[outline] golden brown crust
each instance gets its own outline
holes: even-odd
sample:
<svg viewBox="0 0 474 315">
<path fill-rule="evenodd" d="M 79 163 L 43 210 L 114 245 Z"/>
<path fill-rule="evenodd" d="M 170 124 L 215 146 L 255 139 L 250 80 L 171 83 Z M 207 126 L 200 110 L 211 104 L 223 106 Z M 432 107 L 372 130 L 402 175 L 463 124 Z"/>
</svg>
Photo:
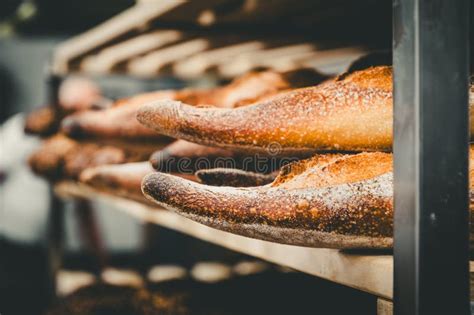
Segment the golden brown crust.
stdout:
<svg viewBox="0 0 474 315">
<path fill-rule="evenodd" d="M 329 157 L 326 161 L 319 156 L 314 157 L 301 163 L 305 163 L 303 169 L 299 172 L 292 174 L 284 180 L 281 179 L 272 183 L 272 187 L 277 187 L 287 189 L 294 189 L 317 188 L 357 182 L 376 177 L 392 171 L 392 155 L 388 153 L 378 152 L 373 152 L 369 153 L 362 153 L 354 155 L 343 155 L 339 157 Z"/>
<path fill-rule="evenodd" d="M 364 70 L 359 71 L 349 72 L 343 75 L 336 78 L 335 81 L 344 82 L 347 84 L 352 84 L 359 87 L 363 89 L 379 89 L 391 93 L 392 89 L 392 67 L 388 66 L 380 66 L 376 67 L 370 67 Z"/>
<path fill-rule="evenodd" d="M 249 188 L 217 187 L 193 183 L 165 174 L 158 173 L 146 176 L 142 183 L 142 189 L 147 198 L 190 218 L 210 226 L 246 236 L 295 245 L 331 247 L 390 247 L 393 230 L 393 200 L 392 155 L 387 153 L 374 152 L 351 155 L 333 156 L 325 160 L 317 157 L 299 163 L 274 181 L 271 185 Z M 474 166 L 474 155 L 470 155 L 470 171 Z"/>
<path fill-rule="evenodd" d="M 283 154 L 294 154 L 312 152 L 320 150 L 343 150 L 352 151 L 375 150 L 390 150 L 392 138 L 392 113 L 391 68 L 380 66 L 350 74 L 345 77 L 327 82 L 314 87 L 300 89 L 281 94 L 260 103 L 234 109 L 198 108 L 176 101 L 164 100 L 151 103 L 143 106 L 136 116 L 141 123 L 164 134 L 198 143 L 248 151 L 263 151 L 275 144 L 279 145 Z"/>
<path fill-rule="evenodd" d="M 281 168 L 278 175 L 273 182 L 272 186 L 278 186 L 285 183 L 289 181 L 306 170 L 310 168 L 319 166 L 333 161 L 345 155 L 335 153 L 333 154 L 318 154 L 308 159 L 302 160 L 287 164 Z"/>
</svg>

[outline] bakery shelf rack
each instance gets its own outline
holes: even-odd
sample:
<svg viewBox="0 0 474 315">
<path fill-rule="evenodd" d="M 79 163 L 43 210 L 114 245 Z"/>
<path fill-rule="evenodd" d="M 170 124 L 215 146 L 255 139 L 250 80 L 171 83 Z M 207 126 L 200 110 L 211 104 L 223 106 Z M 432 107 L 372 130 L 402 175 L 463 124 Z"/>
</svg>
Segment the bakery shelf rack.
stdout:
<svg viewBox="0 0 474 315">
<path fill-rule="evenodd" d="M 468 100 L 470 8 L 470 0 L 445 1 L 441 0 L 393 0 L 394 130 L 394 160 L 395 224 L 394 255 L 387 253 L 347 252 L 329 249 L 302 248 L 250 239 L 211 229 L 152 206 L 99 192 L 68 182 L 58 184 L 53 188 L 57 195 L 91 200 L 99 198 L 143 221 L 158 224 L 222 246 L 362 290 L 369 292 L 381 298 L 378 305 L 379 314 L 469 314 L 469 262 L 468 203 Z M 206 55 L 225 64 L 233 53 L 242 54 L 242 49 L 249 49 L 246 56 L 251 68 L 267 58 L 259 58 L 258 50 L 270 50 L 263 41 L 251 45 L 224 50 L 219 40 L 208 42 L 192 36 L 188 42 L 180 32 L 156 33 L 142 33 L 146 25 L 152 25 L 158 16 L 179 16 L 178 2 L 144 0 L 117 18 L 59 47 L 52 65 L 54 75 L 64 75 L 70 72 L 106 73 L 125 69 L 139 73 L 141 69 L 152 69 L 156 72 L 144 73 L 153 76 L 165 68 L 183 74 L 184 64 L 169 58 L 167 67 L 154 63 L 153 53 L 159 54 L 160 45 L 155 47 L 131 45 L 132 35 L 148 36 L 160 39 L 164 47 L 174 40 L 179 47 L 199 53 L 218 50 Z M 284 60 L 283 66 L 291 66 L 328 56 L 300 45 L 294 53 L 294 60 Z M 204 53 L 191 75 L 205 75 L 209 69 L 222 73 L 230 69 L 214 64 L 205 64 L 209 60 Z M 213 10 L 204 10 L 194 17 L 201 25 L 220 21 Z M 323 63 L 343 63 L 362 52 L 358 48 L 345 49 L 336 60 L 327 60 Z M 265 1 L 253 1 L 261 11 L 277 15 L 290 1 L 280 1 L 282 5 L 273 7 L 274 11 L 269 11 Z M 230 14 L 226 18 L 231 21 L 249 19 L 259 15 L 237 10 L 236 15 Z M 51 96 L 54 102 L 56 85 L 53 81 Z M 189 11 L 195 10 L 189 2 L 183 2 Z M 161 56 L 176 56 L 169 49 Z M 306 20 L 311 21 L 316 16 L 308 15 Z M 353 1 L 340 1 L 346 6 Z M 372 5 L 376 1 L 361 1 Z M 281 64 L 277 63 L 271 67 L 279 68 Z M 208 5 L 218 2 L 204 1 Z M 122 49 L 107 49 L 108 46 Z"/>
</svg>

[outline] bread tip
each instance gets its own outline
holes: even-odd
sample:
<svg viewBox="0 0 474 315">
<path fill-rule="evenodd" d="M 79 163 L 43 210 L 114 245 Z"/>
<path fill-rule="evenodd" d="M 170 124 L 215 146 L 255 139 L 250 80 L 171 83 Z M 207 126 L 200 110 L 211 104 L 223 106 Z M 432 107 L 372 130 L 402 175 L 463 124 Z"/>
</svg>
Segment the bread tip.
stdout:
<svg viewBox="0 0 474 315">
<path fill-rule="evenodd" d="M 163 124 L 172 120 L 176 115 L 178 107 L 182 104 L 181 102 L 168 99 L 161 100 L 157 100 L 143 104 L 136 112 L 136 119 L 142 124 L 150 128 L 154 128 L 158 127 Z"/>
<path fill-rule="evenodd" d="M 142 180 L 141 187 L 142 192 L 147 198 L 151 196 L 154 201 L 157 189 L 157 182 L 161 180 L 160 173 L 151 173 L 146 175 L 145 175 Z"/>
<path fill-rule="evenodd" d="M 146 175 L 142 180 L 141 189 L 145 197 L 151 201 L 163 207 L 168 208 L 178 204 L 182 204 L 189 197 L 188 180 L 168 174 L 159 172 L 155 172 Z"/>
</svg>

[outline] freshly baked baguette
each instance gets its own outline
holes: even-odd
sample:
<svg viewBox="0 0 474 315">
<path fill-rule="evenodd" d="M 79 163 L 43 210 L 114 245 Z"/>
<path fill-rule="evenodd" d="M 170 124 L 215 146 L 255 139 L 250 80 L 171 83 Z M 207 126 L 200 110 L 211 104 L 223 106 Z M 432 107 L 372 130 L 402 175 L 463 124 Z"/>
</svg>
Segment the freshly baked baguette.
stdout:
<svg viewBox="0 0 474 315">
<path fill-rule="evenodd" d="M 86 110 L 93 108 L 101 107 L 106 104 L 110 103 L 104 101 L 100 88 L 93 82 L 84 78 L 72 77 L 63 81 L 58 90 L 58 103 L 57 105 L 62 112 L 67 113 L 71 113 L 79 111 Z"/>
<path fill-rule="evenodd" d="M 145 125 L 163 134 L 197 143 L 250 152 L 266 152 L 269 148 L 277 147 L 280 154 L 298 154 L 329 150 L 348 151 L 390 151 L 392 146 L 392 127 L 393 123 L 392 98 L 392 68 L 388 66 L 378 66 L 343 75 L 331 81 L 312 87 L 294 90 L 248 106 L 231 109 L 194 107 L 178 101 L 164 100 L 149 103 L 140 108 L 137 115 L 138 120 Z M 471 134 L 474 128 L 474 112 L 471 105 Z"/>
<path fill-rule="evenodd" d="M 115 165 L 102 165 L 95 167 L 88 168 L 81 172 L 79 179 L 81 182 L 98 190 L 114 194 L 143 202 L 144 197 L 141 191 L 141 182 L 144 176 L 154 171 L 149 162 L 136 162 L 134 163 L 130 163 Z"/>
<path fill-rule="evenodd" d="M 119 164 L 101 165 L 93 167 L 87 168 L 80 173 L 79 181 L 97 190 L 142 202 L 147 202 L 141 190 L 141 182 L 146 175 L 154 172 L 155 171 L 148 161 L 143 162 L 139 162 Z M 190 175 L 177 175 L 190 180 L 194 180 L 194 176 Z"/>
<path fill-rule="evenodd" d="M 171 98 L 175 96 L 175 91 L 160 91 L 141 94 L 130 98 L 117 101 L 115 105 L 105 110 L 99 111 L 91 110 L 78 112 L 66 117 L 61 123 L 61 131 L 70 136 L 76 138 L 98 137 L 105 138 L 139 139 L 146 140 L 152 139 L 165 140 L 163 136 L 137 122 L 135 118 L 136 112 L 141 105 L 152 100 Z"/>
<path fill-rule="evenodd" d="M 312 69 L 300 69 L 295 71 L 279 72 L 271 71 L 251 72 L 240 77 L 234 80 L 229 84 L 225 86 L 204 91 L 196 97 L 193 97 L 195 90 L 182 91 L 177 100 L 194 105 L 210 105 L 223 108 L 233 108 L 247 105 L 259 100 L 264 99 L 285 90 L 315 85 L 329 78 L 329 77 L 321 74 Z"/>
<path fill-rule="evenodd" d="M 25 133 L 37 135 L 42 136 L 47 136 L 51 135 L 56 132 L 59 124 L 59 121 L 57 111 L 53 107 L 49 106 L 45 106 L 37 109 L 30 113 L 26 116 L 24 129 Z"/>
<path fill-rule="evenodd" d="M 155 131 L 145 127 L 136 120 L 136 113 L 139 107 L 145 103 L 156 100 L 165 99 L 174 99 L 194 105 L 203 105 L 230 108 L 241 106 L 290 88 L 315 84 L 327 78 L 314 71 L 302 70 L 284 73 L 268 71 L 251 73 L 235 80 L 227 86 L 211 89 L 188 89 L 177 91 L 157 91 L 143 94 L 119 101 L 115 106 L 104 111 L 87 111 L 73 114 L 62 121 L 62 131 L 72 137 L 99 137 L 140 138 L 153 139 L 163 137 Z"/>
<path fill-rule="evenodd" d="M 28 114 L 25 123 L 25 132 L 29 134 L 33 134 L 45 137 L 53 134 L 57 131 L 61 121 L 66 115 L 80 111 L 95 109 L 104 109 L 111 105 L 111 101 L 103 97 L 99 88 L 92 82 L 88 80 L 76 78 L 68 78 L 59 87 L 57 104 L 40 107 Z"/>
<path fill-rule="evenodd" d="M 62 177 L 63 173 L 64 157 L 67 153 L 72 151 L 78 145 L 75 141 L 62 135 L 56 135 L 44 141 L 39 149 L 34 152 L 29 158 L 28 162 L 31 169 L 38 175 L 43 176 L 49 179 L 57 179 Z"/>
<path fill-rule="evenodd" d="M 66 178 L 77 179 L 79 175 L 84 169 L 100 165 L 128 163 L 129 159 L 127 153 L 121 148 L 109 146 L 101 146 L 88 143 L 90 144 L 81 144 L 77 146 L 71 151 L 64 155 L 63 160 L 64 165 L 63 168 L 63 176 Z"/>
<path fill-rule="evenodd" d="M 136 147 L 129 148 L 110 145 L 99 143 L 83 142 L 79 142 L 69 138 L 61 134 L 58 134 L 46 140 L 40 148 L 29 157 L 29 165 L 36 174 L 43 176 L 50 180 L 71 179 L 76 179 L 83 170 L 89 167 L 108 164 L 117 164 L 129 162 L 143 161 L 147 160 L 152 151 L 146 147 L 141 150 Z"/>
<path fill-rule="evenodd" d="M 392 245 L 393 223 L 393 200 L 392 157 L 391 153 L 372 152 L 353 155 L 331 156 L 318 155 L 308 160 L 298 162 L 284 169 L 271 185 L 248 188 L 222 187 L 209 186 L 191 182 L 166 174 L 158 173 L 147 175 L 142 182 L 142 189 L 146 197 L 162 206 L 169 208 L 191 219 L 209 226 L 249 237 L 295 245 L 317 247 L 350 248 L 388 248 Z M 471 154 L 471 176 L 473 163 Z"/>
</svg>

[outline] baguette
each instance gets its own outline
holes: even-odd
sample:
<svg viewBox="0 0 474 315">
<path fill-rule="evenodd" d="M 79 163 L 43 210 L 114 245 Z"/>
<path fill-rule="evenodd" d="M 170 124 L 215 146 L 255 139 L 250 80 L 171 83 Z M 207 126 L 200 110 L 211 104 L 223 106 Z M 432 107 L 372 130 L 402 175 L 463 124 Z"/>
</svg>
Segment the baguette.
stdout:
<svg viewBox="0 0 474 315">
<path fill-rule="evenodd" d="M 152 150 L 146 146 L 142 148 L 136 145 L 130 148 L 100 143 L 80 142 L 69 138 L 61 134 L 58 134 L 45 141 L 40 148 L 31 155 L 28 162 L 32 170 L 37 174 L 53 181 L 64 179 L 77 179 L 80 173 L 87 168 L 100 165 L 113 164 L 119 164 L 129 162 L 143 161 L 147 160 Z"/>
<path fill-rule="evenodd" d="M 63 156 L 63 178 L 76 179 L 84 169 L 100 165 L 127 163 L 130 160 L 127 155 L 127 152 L 120 148 L 109 146 L 101 146 L 93 144 L 79 144 L 72 150 Z"/>
<path fill-rule="evenodd" d="M 145 127 L 136 120 L 136 113 L 140 106 L 153 100 L 168 99 L 173 99 L 196 105 L 216 106 L 226 108 L 231 108 L 245 105 L 259 99 L 271 96 L 280 91 L 295 87 L 312 85 L 327 78 L 314 71 L 301 70 L 285 73 L 281 73 L 268 71 L 251 73 L 235 80 L 227 86 L 211 89 L 188 89 L 177 91 L 161 91 L 146 93 L 119 101 L 112 107 L 103 111 L 85 111 L 73 114 L 63 120 L 61 130 L 66 134 L 74 138 L 89 137 L 114 137 L 134 139 L 162 139 L 163 137 L 155 131 Z"/>
<path fill-rule="evenodd" d="M 43 106 L 33 111 L 26 116 L 24 130 L 26 134 L 38 135 L 44 137 L 54 134 L 57 131 L 59 123 L 58 114 L 56 110 L 51 106 Z"/>
<path fill-rule="evenodd" d="M 142 190 L 147 198 L 188 218 L 209 226 L 245 236 L 292 245 L 337 248 L 388 248 L 392 246 L 393 224 L 393 191 L 392 158 L 391 153 L 375 152 L 352 155 L 320 155 L 285 167 L 273 183 L 264 186 L 244 188 L 209 186 L 191 182 L 166 174 L 157 173 L 146 176 L 142 183 Z M 470 176 L 474 175 L 472 170 L 474 154 L 471 147 L 471 161 Z"/>
<path fill-rule="evenodd" d="M 98 166 L 87 168 L 80 173 L 79 180 L 82 183 L 99 191 L 135 200 L 141 202 L 148 202 L 141 190 L 141 182 L 146 175 L 155 172 L 150 163 L 145 161 L 146 162 L 138 162 L 119 164 L 100 165 Z M 176 175 L 190 180 L 194 180 L 194 176 L 188 175 Z"/>
<path fill-rule="evenodd" d="M 136 162 L 117 165 L 104 165 L 88 168 L 82 171 L 79 178 L 80 182 L 92 187 L 103 192 L 112 193 L 120 196 L 129 198 L 134 200 L 143 201 L 144 197 L 141 191 L 141 181 L 146 175 L 154 171 L 150 164 L 147 162 Z"/>
<path fill-rule="evenodd" d="M 86 138 L 90 137 L 111 138 L 120 138 L 126 140 L 136 139 L 147 140 L 167 140 L 163 136 L 150 129 L 145 127 L 136 121 L 135 116 L 138 109 L 141 104 L 154 100 L 166 98 L 174 98 L 175 91 L 160 91 L 141 94 L 130 98 L 117 101 L 112 107 L 101 111 L 91 110 L 78 112 L 68 116 L 61 122 L 61 131 L 67 135 L 74 138 Z"/>
<path fill-rule="evenodd" d="M 190 103 L 194 105 L 211 105 L 222 108 L 234 108 L 247 105 L 261 99 L 265 99 L 282 91 L 290 89 L 315 85 L 329 78 L 311 69 L 300 69 L 295 71 L 279 72 L 271 71 L 251 72 L 240 77 L 232 81 L 229 85 L 219 88 L 212 89 L 207 93 L 202 98 Z M 190 97 L 181 97 L 177 100 L 187 103 Z"/>
<path fill-rule="evenodd" d="M 76 78 L 70 78 L 65 80 L 59 87 L 57 104 L 40 107 L 34 110 L 27 115 L 24 128 L 26 133 L 37 135 L 44 137 L 52 135 L 58 130 L 61 120 L 67 115 L 75 112 L 94 109 L 102 109 L 108 107 L 111 102 L 103 97 L 99 88 L 92 82 L 84 79 Z"/>
<path fill-rule="evenodd" d="M 164 100 L 149 103 L 140 108 L 137 115 L 138 120 L 147 127 L 153 128 L 159 133 L 201 144 L 248 152 L 260 152 L 267 153 L 273 147 L 278 147 L 278 154 L 299 156 L 305 153 L 314 153 L 318 151 L 390 151 L 392 147 L 393 110 L 392 105 L 392 68 L 388 66 L 378 66 L 343 75 L 335 79 L 316 86 L 278 94 L 271 98 L 248 106 L 233 109 L 211 108 L 197 108 L 178 101 Z M 471 135 L 474 127 L 473 105 L 471 109 Z"/>
<path fill-rule="evenodd" d="M 72 77 L 63 81 L 58 90 L 58 105 L 59 110 L 66 114 L 98 107 L 105 105 L 100 88 L 93 82 L 84 78 Z"/>
<path fill-rule="evenodd" d="M 39 175 L 47 178 L 53 180 L 59 179 L 63 176 L 64 156 L 76 148 L 77 142 L 62 135 L 56 135 L 44 141 L 40 147 L 29 156 L 28 163 L 33 172 Z"/>
</svg>

